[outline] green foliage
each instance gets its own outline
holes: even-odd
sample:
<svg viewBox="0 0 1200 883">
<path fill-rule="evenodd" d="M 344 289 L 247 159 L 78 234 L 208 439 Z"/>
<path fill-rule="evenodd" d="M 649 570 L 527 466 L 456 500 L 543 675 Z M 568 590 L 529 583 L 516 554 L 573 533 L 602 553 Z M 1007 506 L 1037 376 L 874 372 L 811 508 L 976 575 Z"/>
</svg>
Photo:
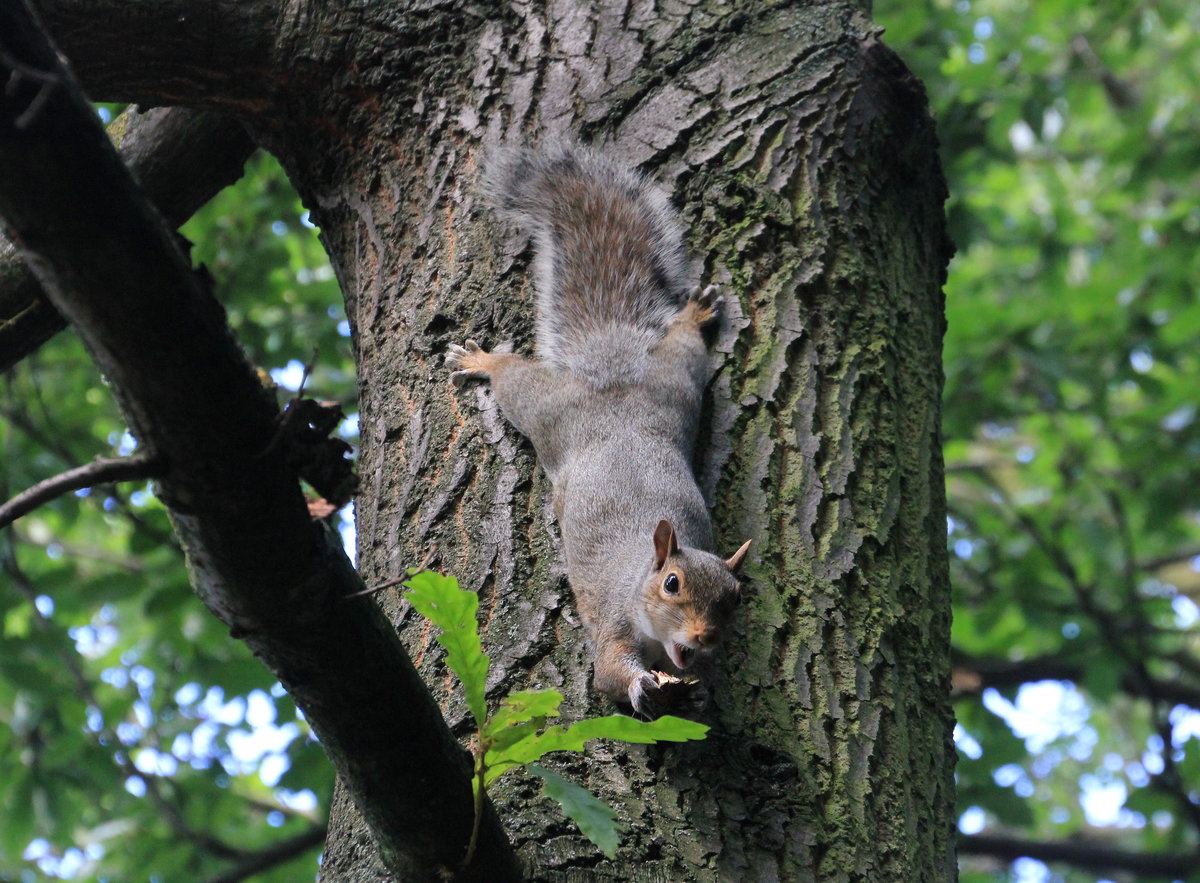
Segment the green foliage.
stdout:
<svg viewBox="0 0 1200 883">
<path fill-rule="evenodd" d="M 468 707 L 475 719 L 479 728 L 483 728 L 486 717 L 485 691 L 490 658 L 483 652 L 477 626 L 478 595 L 458 589 L 457 580 L 426 571 L 415 575 L 404 584 L 410 588 L 405 596 L 416 610 L 443 630 L 436 639 L 447 651 L 447 663 L 463 684 Z"/>
<path fill-rule="evenodd" d="M 1195 629 L 1200 588 L 1200 522 L 1195 488 L 1200 484 L 1200 433 L 1195 401 L 1200 379 L 1200 250 L 1200 109 L 1192 97 L 1200 74 L 1200 7 L 1178 0 L 1149 4 L 1007 0 L 886 1 L 874 8 L 890 42 L 926 84 L 937 115 L 951 197 L 946 211 L 958 250 L 947 283 L 945 445 L 954 603 L 954 643 L 965 672 L 1021 665 L 1029 674 L 981 697 L 970 692 L 957 702 L 964 754 L 958 770 L 960 807 L 971 827 L 1003 825 L 1037 841 L 1091 836 L 1124 850 L 1194 852 L 1200 842 L 1196 806 L 1200 774 L 1187 763 L 1197 749 L 1200 664 Z M 1048 671 L 1073 672 L 1057 688 L 1034 684 Z M 1066 870 L 1068 880 L 1096 879 L 1095 875 Z"/>
<path fill-rule="evenodd" d="M 545 793 L 559 802 L 563 807 L 565 813 L 577 823 L 582 833 L 589 839 L 609 858 L 614 858 L 619 845 L 618 826 L 615 812 L 606 804 L 598 799 L 587 790 L 562 778 L 551 771 L 531 764 L 528 771 L 543 780 Z"/>
<path fill-rule="evenodd" d="M 546 716 L 557 714 L 563 696 L 553 689 L 512 693 L 502 701 L 501 710 L 482 727 L 483 744 L 488 747 L 484 760 L 486 769 L 485 786 L 512 768 L 533 763 L 550 751 L 582 751 L 586 742 L 598 738 L 607 738 L 637 744 L 651 744 L 663 741 L 678 742 L 703 738 L 708 729 L 705 725 L 668 715 L 649 722 L 622 715 L 614 715 L 580 721 L 568 727 L 554 726 L 543 729 Z"/>
<path fill-rule="evenodd" d="M 553 689 L 519 691 L 507 695 L 491 718 L 487 717 L 485 696 L 489 659 L 481 647 L 476 616 L 479 600 L 473 592 L 459 588 L 456 579 L 425 571 L 413 573 L 405 584 L 409 589 L 405 596 L 419 612 L 443 630 L 436 639 L 447 649 L 447 663 L 461 681 L 478 728 L 475 753 L 476 825 L 481 806 L 480 795 L 504 773 L 523 766 L 543 780 L 543 792 L 561 803 L 565 814 L 577 823 L 581 832 L 611 858 L 618 845 L 618 825 L 614 811 L 586 790 L 532 764 L 553 751 L 582 751 L 589 740 L 600 738 L 646 744 L 664 741 L 678 742 L 705 738 L 708 726 L 668 715 L 649 722 L 619 715 L 583 720 L 566 727 L 555 725 L 546 727 L 546 718 L 557 715 L 563 696 Z M 469 864 L 474 844 L 474 837 L 465 863 Z"/>
</svg>

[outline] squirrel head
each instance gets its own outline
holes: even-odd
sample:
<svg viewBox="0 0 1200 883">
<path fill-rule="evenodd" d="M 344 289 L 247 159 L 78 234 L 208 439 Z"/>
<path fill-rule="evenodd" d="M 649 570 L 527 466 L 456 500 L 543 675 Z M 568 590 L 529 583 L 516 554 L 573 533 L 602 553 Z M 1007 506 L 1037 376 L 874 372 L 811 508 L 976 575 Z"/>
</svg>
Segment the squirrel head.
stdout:
<svg viewBox="0 0 1200 883">
<path fill-rule="evenodd" d="M 690 666 L 697 652 L 712 651 L 726 634 L 742 595 L 738 571 L 750 545 L 749 539 L 728 560 L 709 552 L 680 546 L 672 523 L 664 519 L 659 522 L 654 534 L 654 556 L 649 575 L 643 588 L 644 616 L 643 627 L 650 637 L 662 643 L 667 655 L 676 668 L 682 670 Z"/>
</svg>

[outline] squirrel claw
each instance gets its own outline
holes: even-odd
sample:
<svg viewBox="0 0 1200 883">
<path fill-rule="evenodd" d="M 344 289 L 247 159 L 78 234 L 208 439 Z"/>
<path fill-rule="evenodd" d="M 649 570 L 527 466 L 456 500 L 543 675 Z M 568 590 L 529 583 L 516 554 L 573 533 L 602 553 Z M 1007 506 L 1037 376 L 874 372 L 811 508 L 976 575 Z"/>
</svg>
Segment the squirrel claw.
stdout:
<svg viewBox="0 0 1200 883">
<path fill-rule="evenodd" d="M 716 322 L 720 317 L 725 301 L 722 286 L 715 284 L 711 284 L 703 288 L 695 286 L 689 291 L 687 299 L 688 305 L 693 312 L 694 319 L 697 325 L 702 328 Z"/>
<path fill-rule="evenodd" d="M 481 348 L 475 340 L 468 339 L 462 347 L 456 344 L 449 344 L 445 359 L 446 363 L 449 367 L 458 369 L 451 374 L 451 382 L 457 386 L 461 386 L 467 381 L 473 379 L 490 379 L 490 373 L 485 366 L 489 354 Z"/>
</svg>

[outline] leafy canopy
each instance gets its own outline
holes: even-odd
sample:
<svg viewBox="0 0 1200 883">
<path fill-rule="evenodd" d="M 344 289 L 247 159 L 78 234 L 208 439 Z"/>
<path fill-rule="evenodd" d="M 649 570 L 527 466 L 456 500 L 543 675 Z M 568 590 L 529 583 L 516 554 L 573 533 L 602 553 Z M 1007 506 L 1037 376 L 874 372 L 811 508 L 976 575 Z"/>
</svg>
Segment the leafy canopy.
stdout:
<svg viewBox="0 0 1200 883">
<path fill-rule="evenodd" d="M 949 223 L 958 251 L 948 278 L 944 428 L 959 697 L 959 812 L 964 832 L 1014 833 L 1049 843 L 1083 835 L 1132 852 L 1194 853 L 1200 841 L 1200 717 L 1200 656 L 1198 652 L 1200 430 L 1195 407 L 1200 378 L 1200 249 L 1200 111 L 1193 97 L 1200 78 L 1200 6 L 1180 0 L 1153 3 L 998 0 L 884 1 L 874 7 L 887 38 L 926 84 L 937 116 L 950 192 Z M 964 858 L 964 880 L 991 879 L 988 861 Z M 1046 868 L 1025 862 L 1021 879 L 1051 879 Z M 1098 874 L 1056 866 L 1070 880 L 1095 880 Z"/>
</svg>

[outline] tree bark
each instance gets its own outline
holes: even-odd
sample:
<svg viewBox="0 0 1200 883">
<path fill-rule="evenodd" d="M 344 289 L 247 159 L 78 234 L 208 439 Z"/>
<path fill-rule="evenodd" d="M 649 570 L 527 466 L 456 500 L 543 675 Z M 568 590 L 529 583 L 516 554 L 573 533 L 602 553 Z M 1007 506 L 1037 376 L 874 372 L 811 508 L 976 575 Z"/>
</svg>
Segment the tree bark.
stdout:
<svg viewBox="0 0 1200 883">
<path fill-rule="evenodd" d="M 144 106 L 175 105 L 221 109 L 246 114 L 266 112 L 270 106 L 270 96 L 278 86 L 279 57 L 291 50 L 275 38 L 302 31 L 302 9 L 274 0 L 149 0 L 133 3 L 122 0 L 37 0 L 36 8 L 93 100 L 138 103 Z M 280 28 L 280 18 L 291 11 L 290 27 Z"/>
<path fill-rule="evenodd" d="M 515 687 L 560 688 L 569 718 L 608 710 L 589 688 L 590 663 L 560 562 L 546 483 L 527 445 L 503 422 L 486 390 L 451 391 L 442 360 L 447 344 L 469 337 L 532 351 L 532 304 L 526 244 L 500 236 L 473 188 L 475 168 L 488 146 L 501 142 L 584 138 L 671 188 L 689 229 L 697 279 L 729 286 L 729 317 L 720 334 L 701 476 L 723 550 L 753 537 L 752 592 L 740 630 L 709 670 L 711 734 L 705 743 L 650 749 L 601 744 L 563 766 L 613 805 L 628 828 L 617 860 L 605 861 L 517 772 L 501 782 L 494 799 L 532 880 L 952 880 L 953 756 L 949 705 L 949 606 L 939 421 L 942 284 L 949 251 L 942 224 L 943 185 L 924 93 L 853 4 L 539 2 L 508 5 L 374 3 L 295 5 L 269 40 L 256 32 L 237 45 L 270 48 L 257 71 L 243 55 L 228 61 L 248 76 L 225 96 L 193 50 L 178 65 L 156 50 L 157 78 L 179 93 L 185 76 L 198 76 L 197 100 L 238 111 L 256 139 L 280 157 L 319 225 L 347 300 L 359 369 L 362 489 L 357 504 L 360 568 L 369 584 L 396 577 L 436 545 L 439 566 L 481 594 L 492 701 Z M 322 875 L 331 881 L 388 879 L 344 793 L 336 802 Z M 465 707 L 445 677 L 440 650 L 393 589 L 379 598 L 459 735 L 465 735 Z M 129 72 L 91 61 L 84 69 L 123 98 L 157 89 Z"/>
</svg>

